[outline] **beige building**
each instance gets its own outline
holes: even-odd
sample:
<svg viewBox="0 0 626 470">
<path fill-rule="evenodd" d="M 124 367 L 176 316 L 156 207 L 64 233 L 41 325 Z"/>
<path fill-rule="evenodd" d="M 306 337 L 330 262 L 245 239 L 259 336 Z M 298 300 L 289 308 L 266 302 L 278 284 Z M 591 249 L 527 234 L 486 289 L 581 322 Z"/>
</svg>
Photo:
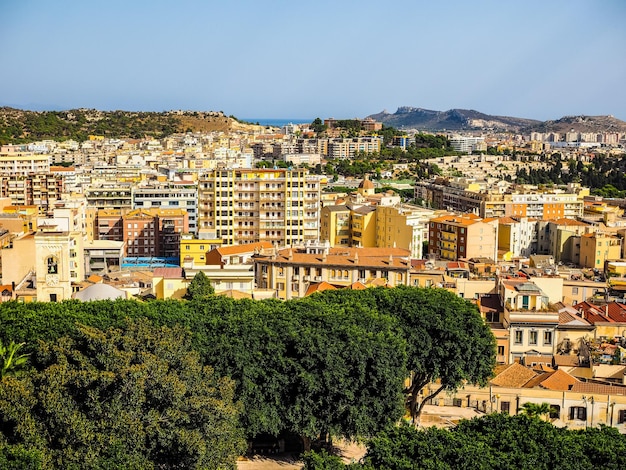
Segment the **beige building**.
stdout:
<svg viewBox="0 0 626 470">
<path fill-rule="evenodd" d="M 584 267 L 604 270 L 605 262 L 612 260 L 619 260 L 621 257 L 622 246 L 621 244 L 622 240 L 615 236 L 597 232 L 583 235 L 580 239 L 580 264 Z"/>
<path fill-rule="evenodd" d="M 356 282 L 361 288 L 371 285 L 409 285 L 411 265 L 408 250 L 397 248 L 365 248 L 331 247 L 328 243 L 322 244 L 311 243 L 299 248 L 280 249 L 276 254 L 255 257 L 256 282 L 258 288 L 275 290 L 276 297 L 286 300 L 304 296 L 312 286 L 322 283 L 326 283 L 339 288 L 353 286 Z"/>
<path fill-rule="evenodd" d="M 34 154 L 28 154 L 0 155 L 0 174 L 12 176 L 23 176 L 39 174 L 46 174 L 50 172 L 50 155 Z"/>
<path fill-rule="evenodd" d="M 224 244 L 247 243 L 268 241 L 277 246 L 293 245 L 319 239 L 320 199 L 320 177 L 309 175 L 307 170 L 269 169 L 217 169 L 209 172 L 198 181 L 198 228 L 214 231 L 213 238 L 221 238 Z"/>
</svg>

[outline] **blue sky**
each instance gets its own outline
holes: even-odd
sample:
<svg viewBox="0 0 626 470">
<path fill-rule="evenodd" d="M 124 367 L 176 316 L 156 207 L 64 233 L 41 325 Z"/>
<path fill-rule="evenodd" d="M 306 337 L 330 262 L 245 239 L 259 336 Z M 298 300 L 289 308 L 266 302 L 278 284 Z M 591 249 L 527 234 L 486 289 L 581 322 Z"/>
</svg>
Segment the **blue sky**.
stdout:
<svg viewBox="0 0 626 470">
<path fill-rule="evenodd" d="M 384 109 L 394 113 L 398 106 L 413 106 L 436 110 L 466 107 L 490 114 L 542 119 L 557 119 L 565 115 L 613 115 L 626 121 L 626 1 L 622 0 L 464 0 L 418 1 L 320 0 L 316 1 L 198 0 L 0 0 L 0 104 L 27 109 L 67 109 L 80 107 L 112 110 L 160 111 L 174 109 L 221 111 L 242 118 L 361 118 Z"/>
</svg>

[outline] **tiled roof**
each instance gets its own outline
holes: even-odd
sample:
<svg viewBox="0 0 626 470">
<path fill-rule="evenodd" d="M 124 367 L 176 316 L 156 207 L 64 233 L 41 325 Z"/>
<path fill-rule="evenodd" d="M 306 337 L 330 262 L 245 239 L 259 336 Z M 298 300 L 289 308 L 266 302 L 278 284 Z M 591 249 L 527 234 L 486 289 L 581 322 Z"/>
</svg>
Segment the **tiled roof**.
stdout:
<svg viewBox="0 0 626 470">
<path fill-rule="evenodd" d="M 577 355 L 563 354 L 557 354 L 553 356 L 553 361 L 556 367 L 564 366 L 575 367 L 579 366 L 579 359 Z"/>
<path fill-rule="evenodd" d="M 564 218 L 561 218 L 550 221 L 557 225 L 568 226 L 588 226 L 588 224 L 577 220 L 576 219 Z"/>
<path fill-rule="evenodd" d="M 505 387 L 520 388 L 523 386 L 537 375 L 534 371 L 518 363 L 513 363 L 495 377 L 491 382 L 494 385 Z"/>
<path fill-rule="evenodd" d="M 271 242 L 254 242 L 256 243 L 234 245 L 226 246 L 222 246 L 215 249 L 218 252 L 223 256 L 244 253 L 251 253 L 258 249 L 260 250 L 265 249 L 271 249 L 273 246 Z"/>
<path fill-rule="evenodd" d="M 571 391 L 577 393 L 601 394 L 604 395 L 626 395 L 626 386 L 608 385 L 595 383 L 583 382 L 577 382 L 572 385 Z"/>
<path fill-rule="evenodd" d="M 165 279 L 178 279 L 183 277 L 183 269 L 179 267 L 170 267 L 168 268 L 160 267 L 154 269 L 153 273 L 153 277 L 161 277 Z"/>
<path fill-rule="evenodd" d="M 323 281 L 319 283 L 314 283 L 310 284 L 305 294 L 305 296 L 307 296 L 312 294 L 316 292 L 319 292 L 327 290 L 336 290 L 337 288 L 331 284 L 325 281 Z"/>
<path fill-rule="evenodd" d="M 548 376 L 538 385 L 544 388 L 551 390 L 556 390 L 565 391 L 569 390 L 574 383 L 579 382 L 576 378 L 565 372 L 561 370 L 557 370 L 553 372 L 546 375 Z"/>
</svg>

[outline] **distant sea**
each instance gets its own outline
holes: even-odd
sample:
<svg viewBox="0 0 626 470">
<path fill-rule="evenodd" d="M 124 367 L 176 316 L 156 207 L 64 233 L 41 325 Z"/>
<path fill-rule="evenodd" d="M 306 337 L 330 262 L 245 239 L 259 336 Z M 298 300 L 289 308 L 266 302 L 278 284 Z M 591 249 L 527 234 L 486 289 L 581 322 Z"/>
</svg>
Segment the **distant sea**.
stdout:
<svg viewBox="0 0 626 470">
<path fill-rule="evenodd" d="M 311 123 L 314 119 L 282 119 L 260 118 L 241 118 L 241 120 L 255 124 L 257 123 L 261 125 L 268 126 L 281 127 L 290 123 L 295 124 L 307 124 Z"/>
</svg>

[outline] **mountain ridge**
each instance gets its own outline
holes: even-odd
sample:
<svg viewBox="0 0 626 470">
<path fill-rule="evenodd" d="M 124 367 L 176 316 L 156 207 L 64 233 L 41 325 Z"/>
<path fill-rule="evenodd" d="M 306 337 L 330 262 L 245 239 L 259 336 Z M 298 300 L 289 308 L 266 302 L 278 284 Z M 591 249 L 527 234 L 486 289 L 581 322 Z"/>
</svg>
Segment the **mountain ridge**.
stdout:
<svg viewBox="0 0 626 470">
<path fill-rule="evenodd" d="M 602 116 L 589 116 L 583 115 L 565 116 L 556 120 L 541 121 L 533 119 L 504 116 L 489 115 L 472 109 L 461 109 L 457 108 L 444 111 L 431 110 L 419 107 L 401 106 L 392 114 L 384 110 L 367 117 L 387 125 L 402 129 L 411 128 L 428 131 L 483 131 L 520 133 L 541 132 L 555 132 L 560 133 L 572 131 L 579 132 L 615 132 L 626 133 L 626 123 L 610 115 Z"/>
</svg>

